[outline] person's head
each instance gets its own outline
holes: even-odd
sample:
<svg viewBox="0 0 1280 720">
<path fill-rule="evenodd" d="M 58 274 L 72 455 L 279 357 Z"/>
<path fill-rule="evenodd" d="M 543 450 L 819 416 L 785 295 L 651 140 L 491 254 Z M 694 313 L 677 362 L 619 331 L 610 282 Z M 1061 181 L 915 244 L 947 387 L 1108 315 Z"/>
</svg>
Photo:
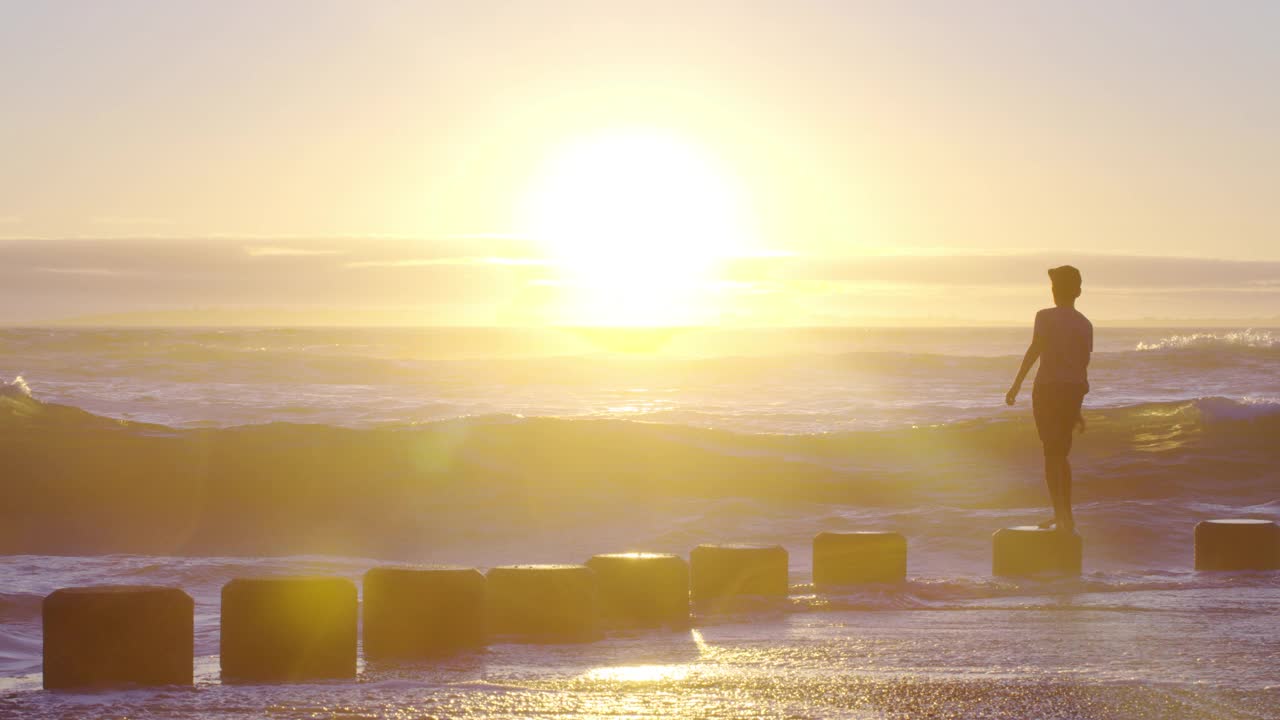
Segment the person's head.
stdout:
<svg viewBox="0 0 1280 720">
<path fill-rule="evenodd" d="M 1053 297 L 1056 305 L 1070 305 L 1081 295 L 1082 279 L 1078 269 L 1069 265 L 1064 265 L 1059 267 L 1049 269 L 1048 274 L 1051 280 Z"/>
</svg>

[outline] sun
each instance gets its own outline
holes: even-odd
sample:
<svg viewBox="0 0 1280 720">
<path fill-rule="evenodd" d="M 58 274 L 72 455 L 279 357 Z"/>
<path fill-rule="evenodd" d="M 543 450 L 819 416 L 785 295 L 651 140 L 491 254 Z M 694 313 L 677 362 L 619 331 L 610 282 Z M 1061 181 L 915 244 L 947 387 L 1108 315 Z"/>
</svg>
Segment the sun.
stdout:
<svg viewBox="0 0 1280 720">
<path fill-rule="evenodd" d="M 521 233 L 537 239 L 559 270 L 566 301 L 560 318 L 568 324 L 622 326 L 669 326 L 714 322 L 717 311 L 715 300 L 719 273 L 726 260 L 743 252 L 751 242 L 749 217 L 737 186 L 704 149 L 674 134 L 648 129 L 625 129 L 599 132 L 573 140 L 552 154 L 525 196 L 521 210 Z"/>
</svg>

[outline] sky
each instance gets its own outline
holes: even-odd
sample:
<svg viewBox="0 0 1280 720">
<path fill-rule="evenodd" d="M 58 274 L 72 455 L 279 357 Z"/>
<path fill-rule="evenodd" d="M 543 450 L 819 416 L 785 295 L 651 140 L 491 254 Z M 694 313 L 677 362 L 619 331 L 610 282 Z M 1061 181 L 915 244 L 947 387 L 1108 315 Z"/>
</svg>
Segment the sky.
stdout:
<svg viewBox="0 0 1280 720">
<path fill-rule="evenodd" d="M 19 2 L 0 2 L 0 323 L 41 323 L 73 318 L 187 322 L 364 322 L 405 324 L 811 324 L 1020 322 L 1048 301 L 1044 268 L 1073 262 L 1086 277 L 1081 308 L 1103 322 L 1182 320 L 1273 321 L 1280 316 L 1280 6 L 1271 2 L 482 2 Z"/>
</svg>

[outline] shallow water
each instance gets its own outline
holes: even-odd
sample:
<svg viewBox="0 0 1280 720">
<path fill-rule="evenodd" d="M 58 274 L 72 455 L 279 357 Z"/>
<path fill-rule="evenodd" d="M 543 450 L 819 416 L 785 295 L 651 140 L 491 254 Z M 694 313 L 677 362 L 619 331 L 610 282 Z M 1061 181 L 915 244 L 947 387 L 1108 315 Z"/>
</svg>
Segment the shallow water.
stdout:
<svg viewBox="0 0 1280 720">
<path fill-rule="evenodd" d="M 1078 579 L 1038 580 L 994 579 L 981 574 L 943 578 L 913 574 L 908 582 L 834 595 L 816 593 L 802 582 L 808 572 L 793 565 L 791 596 L 787 600 L 747 602 L 731 614 L 698 616 L 693 631 L 616 632 L 601 642 L 578 645 L 495 644 L 483 651 L 422 664 L 363 664 L 356 681 L 285 685 L 225 686 L 219 682 L 217 659 L 218 595 L 221 584 L 235 576 L 301 572 L 337 574 L 355 580 L 377 560 L 314 557 L 262 559 L 119 556 L 90 558 L 27 556 L 6 558 L 0 566 L 0 585 L 18 590 L 5 596 L 0 694 L 0 717 L 90 716 L 204 718 L 287 717 L 850 717 L 1273 718 L 1280 707 L 1280 573 L 1091 572 Z M 196 677 L 194 690 L 168 689 L 86 693 L 40 692 L 38 598 L 55 587 L 101 581 L 109 576 L 114 582 L 179 584 L 196 598 Z"/>
</svg>

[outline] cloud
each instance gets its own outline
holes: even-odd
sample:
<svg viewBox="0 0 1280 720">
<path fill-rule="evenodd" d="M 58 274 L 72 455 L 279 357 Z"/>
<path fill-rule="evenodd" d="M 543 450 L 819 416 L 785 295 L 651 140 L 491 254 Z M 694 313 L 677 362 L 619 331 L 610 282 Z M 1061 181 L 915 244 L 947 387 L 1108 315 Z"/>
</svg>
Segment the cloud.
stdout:
<svg viewBox="0 0 1280 720">
<path fill-rule="evenodd" d="M 141 309 L 267 307 L 327 307 L 348 310 L 422 308 L 425 323 L 437 317 L 496 317 L 494 308 L 520 308 L 530 303 L 528 292 L 570 293 L 571 281 L 559 276 L 556 260 L 537 256 L 537 249 L 510 238 L 375 239 L 370 237 L 273 239 L 167 238 L 0 240 L 0 319 L 15 321 Z M 1014 322 L 1048 301 L 1046 268 L 1069 261 L 1082 269 L 1089 312 L 1096 319 L 1149 317 L 1270 317 L 1280 313 L 1280 262 L 1074 254 L 828 257 L 772 253 L 729 260 L 726 273 L 706 289 L 724 299 L 726 310 L 749 321 L 767 324 L 851 323 L 871 317 L 955 317 Z"/>
<path fill-rule="evenodd" d="M 374 260 L 356 261 L 345 263 L 345 267 L 354 269 L 369 268 L 413 268 L 443 266 L 474 266 L 478 265 L 523 266 L 538 267 L 552 265 L 549 260 L 538 258 L 477 257 L 442 257 L 440 258 L 417 258 L 386 260 Z"/>
<path fill-rule="evenodd" d="M 43 268 L 35 268 L 34 271 L 39 272 L 60 275 L 74 275 L 94 277 L 113 277 L 127 275 L 135 275 L 138 273 L 133 272 L 104 268 L 82 267 L 47 267 Z"/>
<path fill-rule="evenodd" d="M 0 241 L 0 322 L 31 322 L 80 315 L 196 307 L 213 308 L 273 307 L 284 308 L 336 307 L 345 310 L 418 308 L 426 322 L 493 317 L 493 308 L 510 306 L 528 287 L 528 280 L 550 275 L 543 260 L 524 252 L 510 253 L 506 241 L 471 240 L 462 245 L 452 240 L 378 240 L 365 238 L 283 241 L 237 241 L 203 238 L 134 238 L 115 238 Z M 348 268 L 347 263 L 361 263 L 362 270 Z"/>
<path fill-rule="evenodd" d="M 1086 288 L 1160 288 L 1173 290 L 1203 288 L 1234 288 L 1246 285 L 1268 285 L 1280 283 L 1280 261 L 1248 261 L 1198 258 L 1095 255 L 1065 252 L 1058 254 L 996 255 L 909 255 L 831 258 L 812 256 L 737 259 L 729 264 L 730 279 L 749 281 L 766 279 L 790 283 L 825 283 L 859 285 L 1034 287 L 1048 286 L 1047 268 L 1063 264 L 1073 264 L 1081 269 Z"/>
<path fill-rule="evenodd" d="M 173 224 L 173 220 L 167 218 L 142 216 L 96 216 L 89 219 L 90 224 L 100 225 L 117 226 L 136 226 L 143 225 L 147 226 L 166 225 Z"/>
<path fill-rule="evenodd" d="M 344 250 L 275 246 L 248 246 L 243 249 L 249 257 L 303 257 L 340 255 L 345 254 Z"/>
</svg>

